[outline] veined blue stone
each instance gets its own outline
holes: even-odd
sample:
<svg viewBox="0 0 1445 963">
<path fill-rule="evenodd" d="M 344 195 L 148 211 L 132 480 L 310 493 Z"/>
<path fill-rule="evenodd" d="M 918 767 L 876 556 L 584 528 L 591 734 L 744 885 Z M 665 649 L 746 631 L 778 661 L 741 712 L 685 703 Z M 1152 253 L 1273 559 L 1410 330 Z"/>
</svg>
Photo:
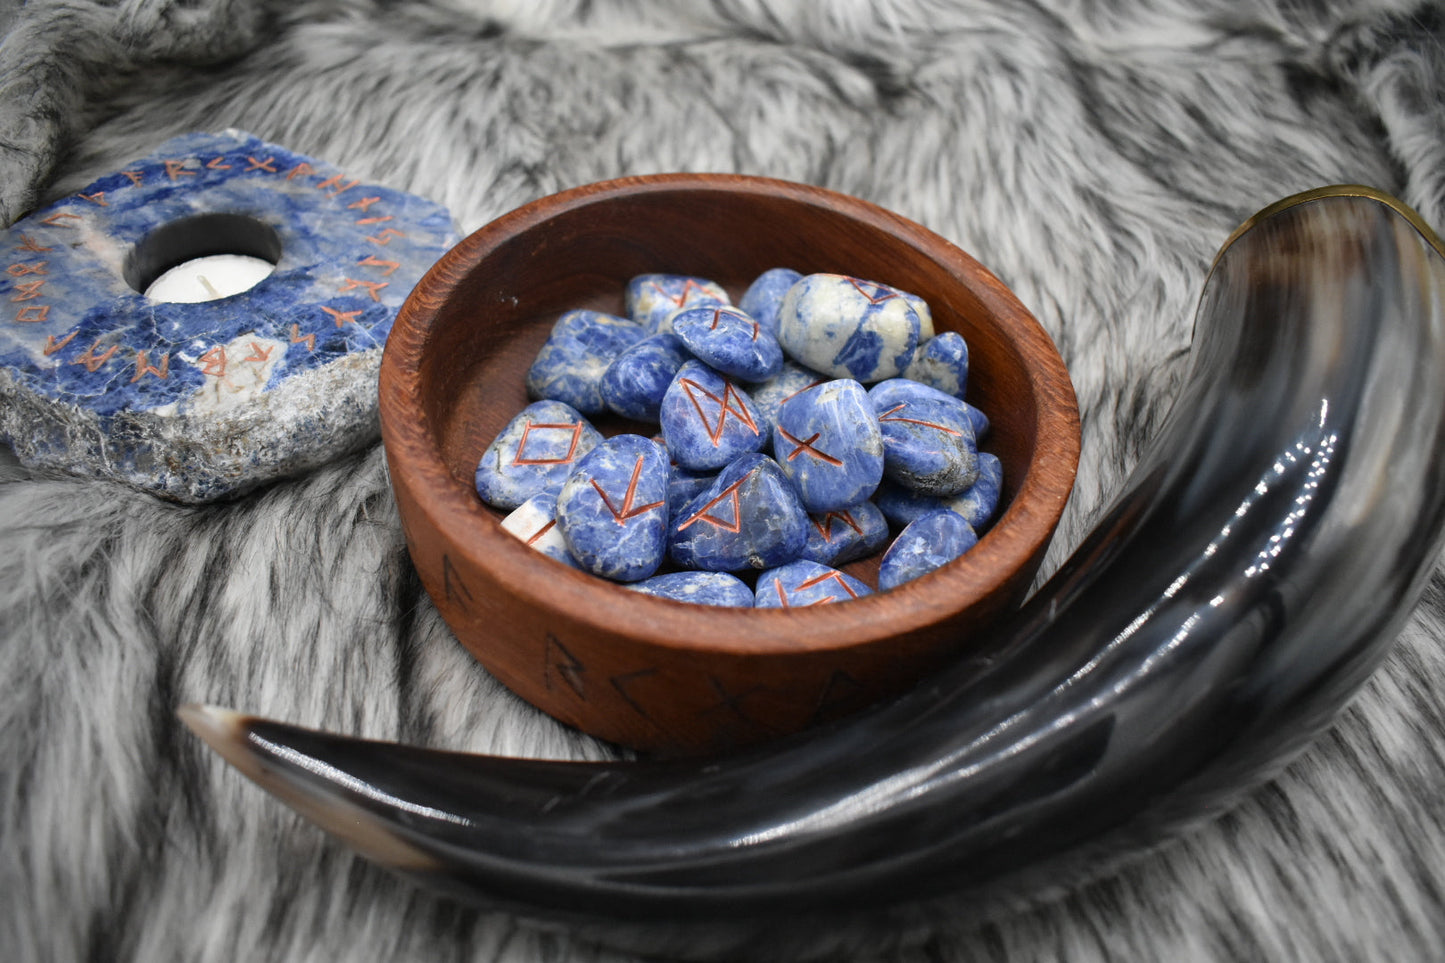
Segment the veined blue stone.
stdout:
<svg viewBox="0 0 1445 963">
<path fill-rule="evenodd" d="M 804 276 L 799 272 L 783 266 L 766 271 L 755 279 L 739 300 L 740 308 L 776 337 L 778 332 L 778 317 L 782 301 L 788 290 Z"/>
<path fill-rule="evenodd" d="M 539 492 L 557 493 L 580 459 L 602 441 L 602 436 L 580 413 L 565 403 L 551 400 L 531 403 L 507 424 L 482 455 L 475 473 L 475 487 L 482 500 L 495 508 L 514 509 Z"/>
<path fill-rule="evenodd" d="M 902 379 L 885 383 L 890 387 L 872 398 L 882 436 L 884 452 L 884 475 L 919 493 L 941 496 L 957 494 L 972 485 L 978 473 L 976 443 L 971 422 L 960 401 L 928 387 Z M 881 405 L 877 398 L 886 399 Z"/>
<path fill-rule="evenodd" d="M 661 447 L 649 439 L 634 435 L 620 435 L 602 442 L 580 460 L 558 494 L 557 519 L 569 551 L 582 568 L 600 576 L 619 581 L 636 581 L 653 575 L 666 554 L 668 524 L 667 499 L 668 463 Z"/>
<path fill-rule="evenodd" d="M 977 535 L 969 523 L 956 513 L 946 510 L 937 510 L 923 515 L 903 529 L 883 557 L 879 573 L 879 590 L 887 590 L 928 573 L 957 558 L 977 544 Z"/>
<path fill-rule="evenodd" d="M 629 317 L 646 328 L 649 334 L 671 333 L 671 318 L 679 309 L 695 305 L 730 304 L 730 298 L 721 286 L 705 278 L 668 274 L 646 274 L 633 277 L 628 283 L 624 292 L 625 309 Z"/>
<path fill-rule="evenodd" d="M 867 384 L 896 376 L 911 360 L 925 330 L 925 319 L 920 313 L 918 299 L 889 286 L 842 275 L 816 274 L 805 277 L 788 290 L 780 309 L 778 338 L 785 351 L 797 361 L 837 378 L 850 378 Z M 931 316 L 927 321 L 928 333 L 932 330 Z"/>
<path fill-rule="evenodd" d="M 860 580 L 828 566 L 808 560 L 798 560 L 763 573 L 758 579 L 755 594 L 757 608 L 782 608 L 805 607 L 818 604 L 845 601 L 873 594 L 871 589 Z"/>
<path fill-rule="evenodd" d="M 778 373 L 783 365 L 782 350 L 774 335 L 740 309 L 725 305 L 711 305 L 681 309 L 672 317 L 672 330 L 697 358 L 725 375 L 749 381 L 763 381 Z"/>
<path fill-rule="evenodd" d="M 781 408 L 773 436 L 773 456 L 799 493 L 800 499 L 809 512 L 824 512 L 854 505 L 870 497 L 883 476 L 885 451 L 883 436 L 864 387 L 856 381 L 843 379 L 828 382 L 799 394 Z"/>
<path fill-rule="evenodd" d="M 518 538 L 530 547 L 555 560 L 560 561 L 574 568 L 579 566 L 567 549 L 566 542 L 556 524 L 557 497 L 552 492 L 543 492 L 529 498 L 502 520 L 501 527 Z"/>
<path fill-rule="evenodd" d="M 785 360 L 779 373 L 767 381 L 743 384 L 759 416 L 759 427 L 767 437 L 770 445 L 773 431 L 777 423 L 778 412 L 783 404 L 808 389 L 833 379 L 789 360 Z"/>
<path fill-rule="evenodd" d="M 777 464 L 764 455 L 754 453 L 741 456 L 721 472 L 709 488 L 689 502 L 670 526 L 669 555 L 681 567 L 720 571 L 735 571 L 747 568 L 768 568 L 798 558 L 807 542 L 808 517 L 795 492 Z"/>
<path fill-rule="evenodd" d="M 973 428 L 976 441 L 984 438 L 989 429 L 989 419 L 980 409 L 936 388 L 902 377 L 879 382 L 868 391 L 876 410 L 884 411 L 902 402 L 930 399 L 949 404 L 960 406 Z"/>
<path fill-rule="evenodd" d="M 873 500 L 890 523 L 897 527 L 905 526 L 925 514 L 940 509 L 948 509 L 960 515 L 978 531 L 982 531 L 996 513 L 1002 485 L 1002 469 L 1000 460 L 991 453 L 980 452 L 978 457 L 979 475 L 973 486 L 959 494 L 944 498 L 913 492 L 885 478 L 876 492 Z"/>
<path fill-rule="evenodd" d="M 889 533 L 888 522 L 880 509 L 872 501 L 865 501 L 848 508 L 810 515 L 809 537 L 801 557 L 827 565 L 837 566 L 874 554 L 887 544 Z"/>
<path fill-rule="evenodd" d="M 615 359 L 647 334 L 642 327 L 626 319 L 590 310 L 573 310 L 565 313 L 556 321 L 548 339 L 539 352 L 526 376 L 526 387 L 531 398 L 563 401 L 587 415 L 598 415 L 608 410 L 601 392 L 602 377 Z"/>
<path fill-rule="evenodd" d="M 673 463 L 670 466 L 668 497 L 670 518 L 674 520 L 686 505 L 710 486 L 716 480 L 716 473 L 699 473 L 691 472 Z"/>
<path fill-rule="evenodd" d="M 600 385 L 601 395 L 608 408 L 619 415 L 637 420 L 657 422 L 662 397 L 679 369 L 691 356 L 679 338 L 671 334 L 660 334 L 646 337 L 623 351 L 606 369 Z"/>
<path fill-rule="evenodd" d="M 237 494 L 264 482 L 324 464 L 376 437 L 376 378 L 383 346 L 397 311 L 417 280 L 457 239 L 449 212 L 431 201 L 347 176 L 330 165 L 235 130 L 182 135 L 0 231 L 0 302 L 7 313 L 0 326 L 0 435 L 26 465 L 107 477 L 169 499 L 198 503 Z M 207 301 L 184 303 L 150 299 L 144 293 L 164 269 L 195 258 L 226 254 L 272 262 L 275 269 L 248 290 Z"/>
<path fill-rule="evenodd" d="M 962 335 L 952 330 L 937 335 L 921 344 L 910 363 L 903 371 L 904 378 L 932 387 L 960 400 L 964 399 L 967 387 L 969 358 L 968 347 Z"/>
<path fill-rule="evenodd" d="M 724 572 L 686 571 L 660 575 L 628 585 L 627 588 L 641 593 L 688 603 L 728 607 L 753 607 L 754 597 L 752 590 L 736 576 Z"/>
<path fill-rule="evenodd" d="M 756 410 L 745 392 L 701 362 L 689 361 L 680 369 L 664 395 L 659 417 L 664 443 L 673 460 L 681 467 L 694 472 L 717 471 L 743 453 L 759 451 L 766 437 L 760 431 Z"/>
</svg>

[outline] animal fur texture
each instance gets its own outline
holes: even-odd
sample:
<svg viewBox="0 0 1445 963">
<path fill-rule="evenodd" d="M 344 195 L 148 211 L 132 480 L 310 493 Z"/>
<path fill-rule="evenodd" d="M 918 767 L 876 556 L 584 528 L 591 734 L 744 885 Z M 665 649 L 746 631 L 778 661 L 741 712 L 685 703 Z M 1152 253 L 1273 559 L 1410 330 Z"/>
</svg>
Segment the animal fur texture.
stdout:
<svg viewBox="0 0 1445 963">
<path fill-rule="evenodd" d="M 1084 441 L 1078 484 L 1045 566 L 1055 568 L 1109 501 L 1173 401 L 1187 362 L 1194 304 L 1215 251 L 1241 219 L 1278 197 L 1323 184 L 1361 181 L 1398 194 L 1438 228 L 1445 222 L 1445 5 L 1413 2 L 1158 0 L 838 0 L 437 0 L 404 4 L 387 0 L 38 0 L 0 14 L 0 214 L 7 222 L 185 131 L 236 127 L 451 207 L 464 233 L 537 196 L 611 176 L 673 170 L 739 171 L 802 180 L 863 197 L 925 224 L 971 252 L 1009 284 L 1054 338 L 1069 365 L 1082 409 Z M 334 731 L 456 749 L 546 757 L 600 758 L 613 751 L 519 702 L 459 648 L 421 588 L 405 553 L 379 445 L 231 503 L 181 508 L 103 481 L 34 474 L 6 459 L 0 469 L 0 957 L 9 960 L 615 961 L 625 956 L 434 897 L 359 859 L 229 769 L 176 723 L 176 705 L 200 700 Z M 984 923 L 946 923 L 907 946 L 886 932 L 849 958 L 907 963 L 1001 960 L 1426 960 L 1445 954 L 1445 582 L 1437 575 L 1386 664 L 1323 739 L 1233 810 L 1098 880 Z"/>
</svg>

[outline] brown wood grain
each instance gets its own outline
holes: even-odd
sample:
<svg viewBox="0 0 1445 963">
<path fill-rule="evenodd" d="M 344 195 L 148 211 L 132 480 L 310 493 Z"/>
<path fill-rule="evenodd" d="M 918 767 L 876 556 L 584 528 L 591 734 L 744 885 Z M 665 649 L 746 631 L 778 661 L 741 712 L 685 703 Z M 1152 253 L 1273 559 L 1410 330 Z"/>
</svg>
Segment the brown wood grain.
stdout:
<svg viewBox="0 0 1445 963">
<path fill-rule="evenodd" d="M 506 685 L 545 711 L 592 734 L 641 749 L 670 753 L 711 751 L 771 738 L 853 710 L 910 685 L 945 660 L 987 652 L 987 624 L 1023 600 L 1071 489 L 1080 450 L 1074 391 L 1051 340 L 1009 290 L 971 257 L 928 230 L 858 199 L 804 185 L 735 175 L 680 174 L 630 178 L 582 187 L 540 199 L 489 224 L 457 244 L 419 283 L 394 324 L 381 366 L 380 407 L 388 463 L 412 558 L 429 593 L 460 641 Z M 527 402 L 523 377 L 558 314 L 578 306 L 620 312 L 622 286 L 636 273 L 663 272 L 709 276 L 738 296 L 758 273 L 776 266 L 851 274 L 917 293 L 932 306 L 936 330 L 962 332 L 970 347 L 970 401 L 988 413 L 993 426 L 986 445 L 1005 466 L 1001 515 L 976 547 L 953 564 L 884 594 L 801 610 L 739 610 L 695 606 L 642 596 L 546 559 L 500 528 L 498 515 L 480 502 L 472 485 L 476 462 L 496 434 Z M 877 559 L 856 566 L 870 579 Z"/>
</svg>

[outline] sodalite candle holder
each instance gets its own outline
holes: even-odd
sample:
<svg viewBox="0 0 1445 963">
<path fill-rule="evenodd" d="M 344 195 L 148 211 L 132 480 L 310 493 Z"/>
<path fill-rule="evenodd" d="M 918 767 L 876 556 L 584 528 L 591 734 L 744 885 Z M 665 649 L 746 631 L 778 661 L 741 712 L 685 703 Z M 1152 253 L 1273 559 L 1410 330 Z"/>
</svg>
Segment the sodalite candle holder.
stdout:
<svg viewBox="0 0 1445 963">
<path fill-rule="evenodd" d="M 421 274 L 458 239 L 449 212 L 435 203 L 348 176 L 329 165 L 237 131 L 185 135 L 25 218 L 0 235 L 0 433 L 26 465 L 113 478 L 174 501 L 202 502 L 243 492 L 257 484 L 320 464 L 373 439 L 378 431 L 376 380 L 382 348 L 397 311 Z M 197 257 L 222 253 L 244 254 L 275 262 L 273 273 L 246 292 L 206 303 L 153 302 L 142 293 L 164 270 Z"/>
</svg>

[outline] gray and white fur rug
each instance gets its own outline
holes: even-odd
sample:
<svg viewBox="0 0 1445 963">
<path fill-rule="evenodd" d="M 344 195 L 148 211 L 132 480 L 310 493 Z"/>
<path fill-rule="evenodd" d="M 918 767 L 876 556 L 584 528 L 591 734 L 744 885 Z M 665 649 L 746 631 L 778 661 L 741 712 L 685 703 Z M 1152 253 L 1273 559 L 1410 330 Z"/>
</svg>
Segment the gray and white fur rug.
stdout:
<svg viewBox="0 0 1445 963">
<path fill-rule="evenodd" d="M 183 132 L 236 127 L 450 207 L 465 234 L 531 198 L 624 173 L 730 170 L 811 182 L 868 199 L 927 225 L 975 255 L 1011 286 L 1057 341 L 1082 404 L 1084 443 L 1077 487 L 1045 567 L 1054 568 L 1104 508 L 1170 406 L 1185 370 L 1195 301 L 1215 250 L 1246 216 L 1279 197 L 1324 184 L 1361 181 L 1397 194 L 1438 228 L 1445 220 L 1445 5 L 1401 2 L 1166 0 L 429 0 L 38 0 L 0 13 L 0 213 L 7 222 Z M 341 732 L 455 749 L 550 757 L 602 757 L 613 751 L 519 702 L 462 651 L 420 587 L 404 548 L 378 444 L 362 453 L 230 503 L 180 508 L 107 482 L 33 473 L 6 459 L 0 482 L 0 960 L 599 961 L 626 957 L 432 896 L 357 858 L 228 768 L 176 723 L 176 705 L 199 700 Z M 1387 662 L 1331 729 L 1281 775 L 1222 817 L 1092 883 L 982 924 L 942 925 L 923 942 L 855 959 L 940 963 L 991 960 L 1427 960 L 1445 957 L 1445 583 L 1437 576 Z"/>
</svg>

